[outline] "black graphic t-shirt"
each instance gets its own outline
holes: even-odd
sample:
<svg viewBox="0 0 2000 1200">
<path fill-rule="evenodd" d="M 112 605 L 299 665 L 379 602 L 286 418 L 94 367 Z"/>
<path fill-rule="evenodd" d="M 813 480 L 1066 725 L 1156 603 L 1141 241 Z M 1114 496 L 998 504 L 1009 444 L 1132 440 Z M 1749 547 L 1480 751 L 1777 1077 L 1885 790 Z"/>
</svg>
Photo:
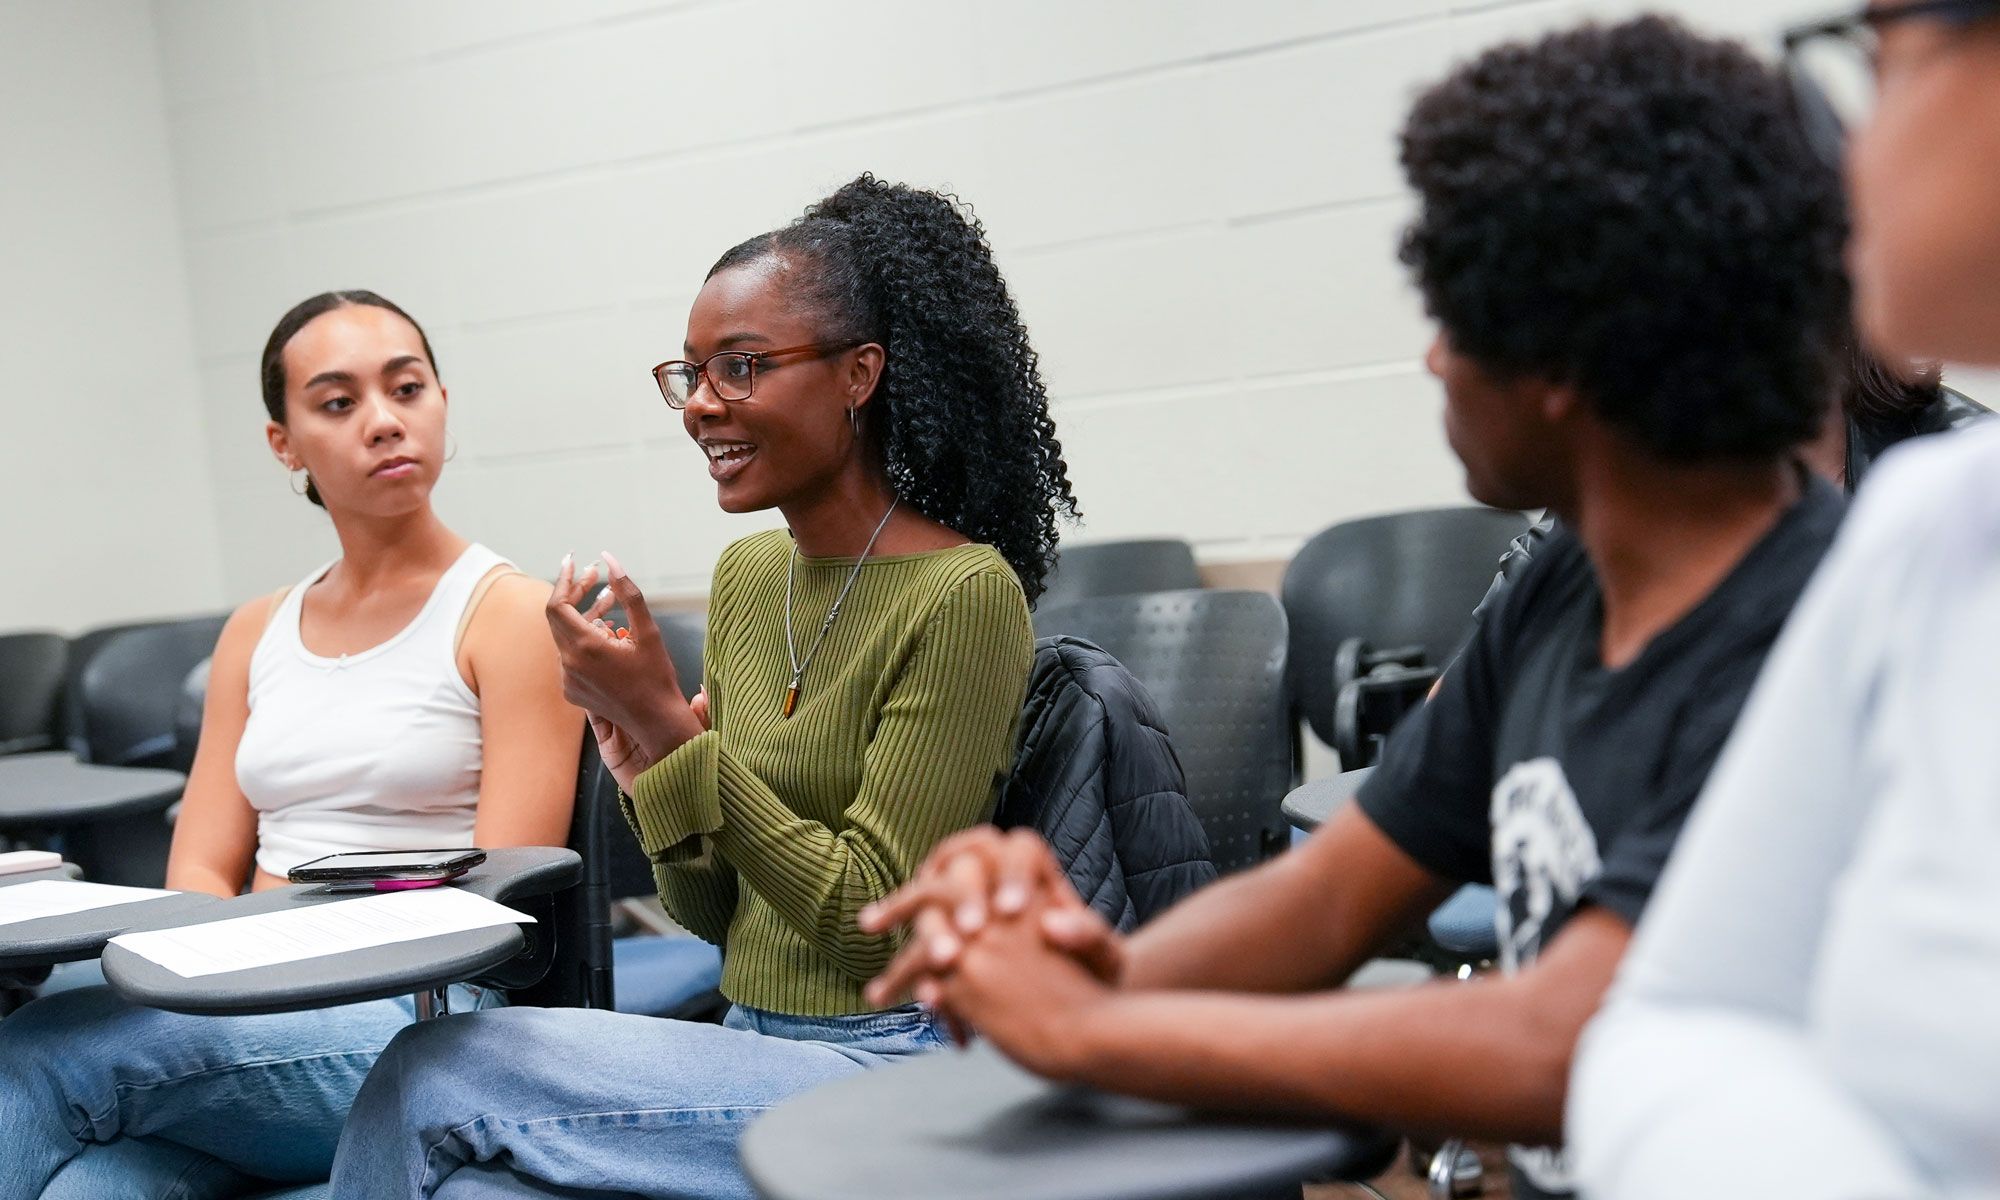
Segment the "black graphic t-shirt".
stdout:
<svg viewBox="0 0 2000 1200">
<path fill-rule="evenodd" d="M 1444 878 L 1494 884 L 1501 901 L 1496 921 L 1505 971 L 1527 967 L 1581 904 L 1601 905 L 1635 925 L 1683 824 L 1787 615 L 1835 534 L 1845 504 L 1833 486 L 1813 477 L 1802 496 L 1708 596 L 1620 670 L 1601 665 L 1602 601 L 1594 570 L 1573 533 L 1560 529 L 1484 618 L 1437 694 L 1396 729 L 1358 799 L 1363 811 L 1412 858 Z M 1563 1196 L 1570 1190 L 1560 1149 L 1515 1147 L 1516 1196 Z"/>
</svg>

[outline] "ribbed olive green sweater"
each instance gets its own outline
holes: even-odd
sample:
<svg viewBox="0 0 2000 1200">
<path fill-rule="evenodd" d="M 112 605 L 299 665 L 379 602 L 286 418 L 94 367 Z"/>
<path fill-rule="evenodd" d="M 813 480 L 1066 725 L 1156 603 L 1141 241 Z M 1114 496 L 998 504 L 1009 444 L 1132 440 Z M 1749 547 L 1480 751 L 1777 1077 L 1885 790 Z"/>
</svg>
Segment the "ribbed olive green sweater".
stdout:
<svg viewBox="0 0 2000 1200">
<path fill-rule="evenodd" d="M 790 535 L 781 530 L 745 538 L 725 551 L 715 573 L 704 662 L 712 728 L 639 776 L 625 810 L 654 868 L 664 906 L 690 931 L 724 948 L 723 992 L 736 1003 L 803 1016 L 866 1012 L 861 987 L 890 962 L 897 939 L 862 934 L 855 926 L 858 911 L 904 883 L 939 839 L 991 817 L 999 783 L 1011 765 L 1014 733 L 1032 659 L 1032 633 L 1023 594 L 1011 567 L 988 545 L 869 559 L 805 675 L 795 715 L 780 715 L 790 673 L 783 625 Z M 799 559 L 793 623 L 799 653 L 804 656 L 855 560 Z"/>
</svg>

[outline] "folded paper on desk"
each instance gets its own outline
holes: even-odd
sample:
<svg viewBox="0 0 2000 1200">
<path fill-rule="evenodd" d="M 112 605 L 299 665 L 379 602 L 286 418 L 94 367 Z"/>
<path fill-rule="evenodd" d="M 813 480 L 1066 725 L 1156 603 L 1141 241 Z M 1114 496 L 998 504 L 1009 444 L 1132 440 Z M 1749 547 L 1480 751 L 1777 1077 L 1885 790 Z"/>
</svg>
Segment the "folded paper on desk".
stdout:
<svg viewBox="0 0 2000 1200">
<path fill-rule="evenodd" d="M 179 894 L 169 890 L 118 886 L 66 880 L 37 880 L 0 888 L 0 925 L 111 907 Z"/>
<path fill-rule="evenodd" d="M 434 936 L 517 923 L 534 923 L 534 918 L 472 893 L 449 887 L 388 893 L 363 898 L 122 935 L 111 942 L 187 978 L 310 959 Z"/>
<path fill-rule="evenodd" d="M 62 864 L 61 856 L 52 852 L 32 850 L 0 852 L 0 875 L 46 870 L 57 868 Z"/>
</svg>

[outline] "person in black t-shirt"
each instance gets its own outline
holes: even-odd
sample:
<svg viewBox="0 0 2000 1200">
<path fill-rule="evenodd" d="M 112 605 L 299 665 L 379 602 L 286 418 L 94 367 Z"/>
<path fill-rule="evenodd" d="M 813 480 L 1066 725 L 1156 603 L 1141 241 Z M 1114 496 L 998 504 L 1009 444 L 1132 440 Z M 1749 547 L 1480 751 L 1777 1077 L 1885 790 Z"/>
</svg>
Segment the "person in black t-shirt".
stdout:
<svg viewBox="0 0 2000 1200">
<path fill-rule="evenodd" d="M 1564 524 L 1483 626 L 1437 697 L 1394 733 L 1362 794 L 1298 849 L 1197 894 L 1128 939 L 1115 934 L 1069 890 L 1046 847 L 1024 832 L 970 831 L 942 845 L 914 883 L 862 916 L 870 930 L 911 922 L 914 936 L 870 995 L 878 1003 L 910 990 L 1030 1069 L 1052 1077 L 1175 1102 L 1280 1110 L 1548 1146 L 1559 1140 L 1569 1064 L 1579 1030 L 1600 1002 L 1661 868 L 1771 643 L 1837 527 L 1842 498 L 1801 466 L 1797 449 L 1819 430 L 1845 320 L 1841 182 L 1801 133 L 1783 83 L 1747 51 L 1654 17 L 1495 48 L 1461 67 L 1419 99 L 1402 134 L 1402 163 L 1422 202 L 1402 246 L 1440 331 L 1427 363 L 1445 385 L 1445 429 L 1475 498 L 1498 507 L 1551 509 Z M 1502 895 L 1503 977 L 1386 993 L 1328 991 L 1464 882 L 1493 881 Z M 1559 1151 L 1521 1149 L 1517 1194 L 1556 1194 L 1567 1186 Z"/>
</svg>

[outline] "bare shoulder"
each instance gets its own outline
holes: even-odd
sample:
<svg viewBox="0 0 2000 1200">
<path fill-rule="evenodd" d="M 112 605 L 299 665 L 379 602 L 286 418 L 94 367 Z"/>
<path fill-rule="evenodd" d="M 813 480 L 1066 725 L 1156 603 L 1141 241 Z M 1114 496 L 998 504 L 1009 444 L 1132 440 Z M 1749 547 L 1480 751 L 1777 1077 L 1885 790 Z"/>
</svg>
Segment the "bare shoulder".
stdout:
<svg viewBox="0 0 2000 1200">
<path fill-rule="evenodd" d="M 549 632 L 545 610 L 552 584 L 510 569 L 494 576 L 474 609 L 465 630 L 464 650 L 475 659 L 497 655 L 510 660 L 536 655 L 540 649 L 553 656 L 553 639 Z"/>
<path fill-rule="evenodd" d="M 494 577 L 478 612 L 473 615 L 475 623 L 485 617 L 495 619 L 503 626 L 531 618 L 538 627 L 544 623 L 542 613 L 552 587 L 550 583 L 519 571 L 509 570 Z"/>
<path fill-rule="evenodd" d="M 226 621 L 217 641 L 215 657 L 219 665 L 225 659 L 247 661 L 277 608 L 290 589 L 286 587 L 245 601 L 234 610 Z"/>
</svg>

